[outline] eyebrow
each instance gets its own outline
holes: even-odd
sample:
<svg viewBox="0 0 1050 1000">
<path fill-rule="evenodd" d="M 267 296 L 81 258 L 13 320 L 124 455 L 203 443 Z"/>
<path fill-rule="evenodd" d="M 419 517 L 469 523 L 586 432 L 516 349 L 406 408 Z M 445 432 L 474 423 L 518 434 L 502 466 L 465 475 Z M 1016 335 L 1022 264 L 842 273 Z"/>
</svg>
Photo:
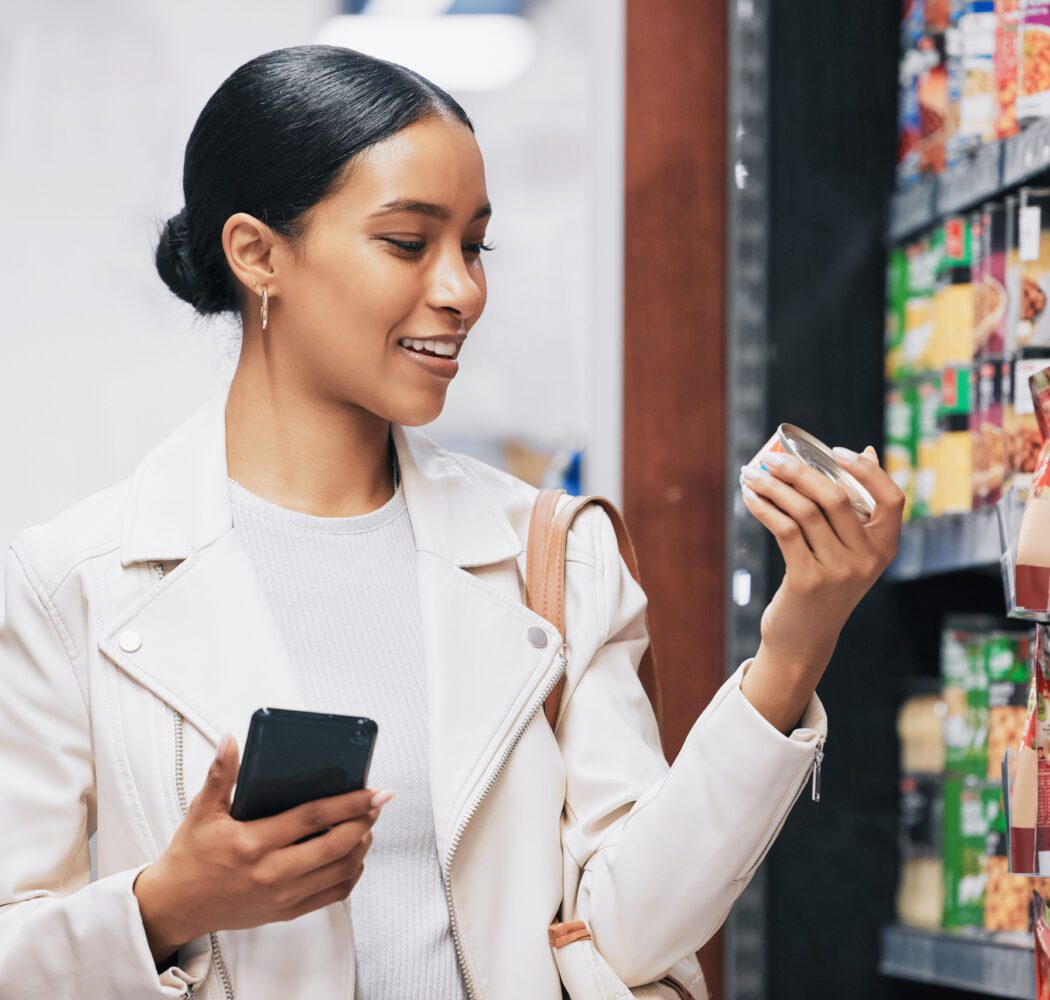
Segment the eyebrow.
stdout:
<svg viewBox="0 0 1050 1000">
<path fill-rule="evenodd" d="M 446 222 L 451 216 L 451 212 L 446 206 L 412 199 L 399 199 L 385 204 L 377 211 L 371 214 L 368 218 L 373 218 L 400 213 L 413 213 L 426 215 Z M 474 215 L 471 222 L 490 216 L 492 212 L 491 204 L 485 203 Z"/>
</svg>

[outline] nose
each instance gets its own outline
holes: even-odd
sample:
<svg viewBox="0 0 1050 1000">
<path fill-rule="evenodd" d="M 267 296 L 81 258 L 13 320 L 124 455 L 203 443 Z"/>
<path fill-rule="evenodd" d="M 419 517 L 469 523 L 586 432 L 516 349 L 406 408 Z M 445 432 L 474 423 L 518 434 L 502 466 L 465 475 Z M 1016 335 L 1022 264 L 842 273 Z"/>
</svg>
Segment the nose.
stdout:
<svg viewBox="0 0 1050 1000">
<path fill-rule="evenodd" d="M 428 298 L 431 305 L 439 309 L 451 309 L 465 319 L 475 316 L 484 305 L 485 292 L 480 265 L 465 258 L 461 247 L 456 247 L 439 255 L 435 262 Z"/>
</svg>

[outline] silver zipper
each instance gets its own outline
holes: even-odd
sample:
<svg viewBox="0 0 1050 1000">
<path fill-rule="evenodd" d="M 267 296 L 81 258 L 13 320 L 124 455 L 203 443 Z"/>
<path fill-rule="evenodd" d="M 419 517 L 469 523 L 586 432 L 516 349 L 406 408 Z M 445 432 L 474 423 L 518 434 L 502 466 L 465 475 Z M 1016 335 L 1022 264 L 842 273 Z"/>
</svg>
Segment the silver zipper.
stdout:
<svg viewBox="0 0 1050 1000">
<path fill-rule="evenodd" d="M 183 816 L 188 812 L 188 802 L 185 789 L 184 774 L 184 753 L 183 716 L 173 709 L 175 742 L 174 746 L 175 768 L 175 782 L 179 805 Z M 222 982 L 226 1000 L 236 1000 L 231 980 L 216 932 L 209 932 L 212 960 Z M 193 997 L 197 988 L 194 984 L 189 984 L 186 997 Z"/>
<path fill-rule="evenodd" d="M 820 802 L 821 798 L 821 768 L 824 755 L 823 751 L 824 737 L 818 737 L 817 747 L 812 766 L 812 784 L 811 799 L 815 802 Z"/>
<path fill-rule="evenodd" d="M 820 790 L 821 768 L 824 755 L 823 753 L 824 737 L 818 737 L 812 763 L 806 771 L 791 802 L 782 817 L 776 828 L 767 840 L 756 860 L 749 868 L 746 874 L 750 875 L 755 870 L 765 857 L 773 842 L 779 834 L 792 809 L 800 797 L 807 783 L 812 782 L 812 800 L 820 802 Z"/>
<path fill-rule="evenodd" d="M 184 721 L 181 714 L 173 710 L 174 728 L 175 783 L 179 806 L 184 818 L 188 810 L 188 799 L 186 794 L 184 776 L 184 735 L 183 731 Z M 209 933 L 212 959 L 222 979 L 226 1000 L 235 1000 L 232 984 L 216 933 Z M 148 563 L 158 579 L 163 579 L 167 572 L 161 560 Z M 196 984 L 187 984 L 186 997 L 191 998 L 196 994 Z"/>
<path fill-rule="evenodd" d="M 567 668 L 567 649 L 564 641 L 559 648 L 560 666 L 551 677 L 540 694 L 529 707 L 523 720 L 512 735 L 500 757 L 497 765 L 461 820 L 453 835 L 443 868 L 445 892 L 455 950 L 469 998 L 477 1000 L 478 996 L 465 956 L 451 888 L 451 871 L 454 858 L 465 829 L 477 811 L 482 801 L 495 784 L 510 756 L 534 717 L 558 682 L 565 675 Z"/>
</svg>

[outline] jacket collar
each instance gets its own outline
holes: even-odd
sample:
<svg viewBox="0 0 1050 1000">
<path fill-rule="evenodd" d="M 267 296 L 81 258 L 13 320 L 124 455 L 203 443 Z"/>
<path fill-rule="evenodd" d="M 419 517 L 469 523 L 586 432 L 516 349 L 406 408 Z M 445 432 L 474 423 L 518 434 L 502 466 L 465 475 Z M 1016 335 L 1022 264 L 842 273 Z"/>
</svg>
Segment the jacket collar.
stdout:
<svg viewBox="0 0 1050 1000">
<path fill-rule="evenodd" d="M 230 384 L 226 384 L 144 458 L 133 475 L 122 524 L 120 554 L 122 565 L 149 560 L 179 560 L 212 543 L 233 528 L 229 495 L 225 412 Z M 460 567 L 487 565 L 519 555 L 523 545 L 510 521 L 473 472 L 419 429 L 394 423 L 392 428 L 406 503 L 418 550 L 431 552 Z"/>
</svg>

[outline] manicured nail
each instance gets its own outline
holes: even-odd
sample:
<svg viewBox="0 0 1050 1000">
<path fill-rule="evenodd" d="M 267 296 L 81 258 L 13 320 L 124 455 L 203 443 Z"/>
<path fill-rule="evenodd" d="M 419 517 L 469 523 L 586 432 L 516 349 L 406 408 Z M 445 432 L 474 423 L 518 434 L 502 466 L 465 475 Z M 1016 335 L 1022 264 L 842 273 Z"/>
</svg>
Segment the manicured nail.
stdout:
<svg viewBox="0 0 1050 1000">
<path fill-rule="evenodd" d="M 234 741 L 234 736 L 230 733 L 225 733 L 220 740 L 217 748 L 216 755 L 217 759 L 223 757 L 230 748 Z"/>
<path fill-rule="evenodd" d="M 371 807 L 375 808 L 383 805 L 394 797 L 394 792 L 389 790 L 380 790 L 373 795 L 370 801 Z"/>
<path fill-rule="evenodd" d="M 862 457 L 868 458 L 875 463 L 878 464 L 878 456 L 873 446 L 870 445 L 866 447 Z"/>
<path fill-rule="evenodd" d="M 780 452 L 765 451 L 760 455 L 763 463 L 777 467 L 787 469 L 793 468 L 797 464 L 797 460 L 794 456 Z"/>
<path fill-rule="evenodd" d="M 835 446 L 832 450 L 836 457 L 845 462 L 851 463 L 859 459 L 860 455 L 852 450 L 842 447 Z"/>
<path fill-rule="evenodd" d="M 743 481 L 753 482 L 759 477 L 760 473 L 746 466 L 742 466 L 740 470 L 740 476 Z"/>
<path fill-rule="evenodd" d="M 741 489 L 745 500 L 752 503 L 758 499 L 756 493 L 747 486 L 742 484 Z"/>
</svg>

